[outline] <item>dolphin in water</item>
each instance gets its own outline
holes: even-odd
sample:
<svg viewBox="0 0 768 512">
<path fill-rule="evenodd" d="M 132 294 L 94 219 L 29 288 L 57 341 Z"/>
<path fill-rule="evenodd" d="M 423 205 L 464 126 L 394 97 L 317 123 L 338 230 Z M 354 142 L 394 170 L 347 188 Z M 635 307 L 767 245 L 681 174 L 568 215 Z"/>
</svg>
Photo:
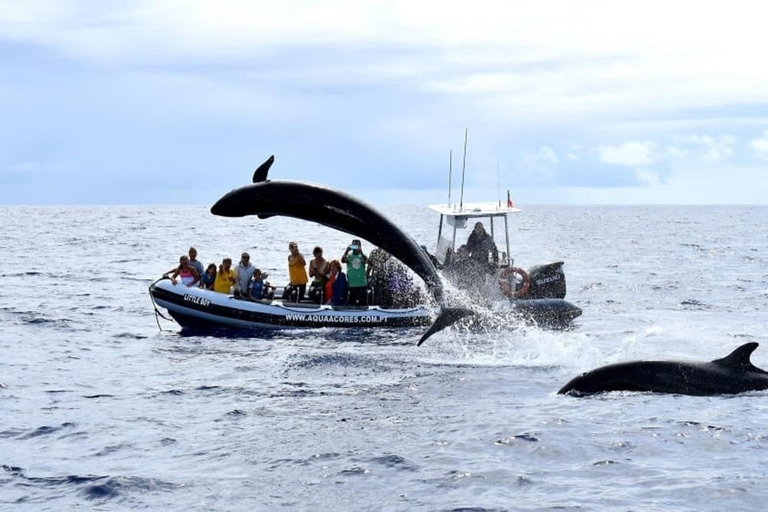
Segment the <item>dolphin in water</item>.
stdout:
<svg viewBox="0 0 768 512">
<path fill-rule="evenodd" d="M 272 156 L 254 172 L 253 183 L 233 190 L 221 197 L 210 209 L 214 215 L 232 217 L 255 215 L 262 219 L 277 216 L 286 216 L 318 223 L 369 241 L 397 258 L 423 279 L 430 293 L 441 308 L 440 314 L 419 341 L 418 346 L 433 334 L 451 325 L 460 318 L 473 314 L 469 309 L 445 307 L 443 286 L 436 269 L 425 251 L 406 233 L 371 206 L 348 194 L 324 185 L 294 181 L 267 179 L 268 171 L 274 160 Z"/>
<path fill-rule="evenodd" d="M 638 361 L 618 363 L 598 368 L 574 378 L 559 390 L 558 394 L 570 394 L 580 396 L 611 391 L 630 391 L 680 394 L 696 396 L 707 396 L 738 393 L 768 389 L 768 372 L 754 366 L 749 359 L 752 353 L 758 346 L 758 342 L 745 343 L 726 357 L 708 362 L 653 361 Z"/>
</svg>

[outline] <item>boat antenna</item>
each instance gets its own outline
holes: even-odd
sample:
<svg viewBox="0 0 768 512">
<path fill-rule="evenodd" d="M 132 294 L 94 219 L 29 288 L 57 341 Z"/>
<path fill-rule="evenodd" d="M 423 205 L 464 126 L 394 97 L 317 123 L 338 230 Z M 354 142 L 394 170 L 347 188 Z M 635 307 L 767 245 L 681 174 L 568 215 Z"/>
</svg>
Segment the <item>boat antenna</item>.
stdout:
<svg viewBox="0 0 768 512">
<path fill-rule="evenodd" d="M 498 203 L 499 209 L 501 208 L 501 204 L 500 185 L 499 164 L 498 157 L 497 160 L 496 164 L 497 184 L 497 189 Z"/>
<path fill-rule="evenodd" d="M 468 128 L 465 128 L 464 152 L 463 156 L 462 173 L 461 187 L 460 206 L 459 205 L 460 211 L 463 207 L 463 196 L 464 188 L 465 170 L 466 164 L 467 142 Z"/>
<path fill-rule="evenodd" d="M 448 204 L 450 207 L 451 203 L 451 195 L 452 173 L 452 150 L 449 150 L 449 173 L 448 194 Z"/>
</svg>

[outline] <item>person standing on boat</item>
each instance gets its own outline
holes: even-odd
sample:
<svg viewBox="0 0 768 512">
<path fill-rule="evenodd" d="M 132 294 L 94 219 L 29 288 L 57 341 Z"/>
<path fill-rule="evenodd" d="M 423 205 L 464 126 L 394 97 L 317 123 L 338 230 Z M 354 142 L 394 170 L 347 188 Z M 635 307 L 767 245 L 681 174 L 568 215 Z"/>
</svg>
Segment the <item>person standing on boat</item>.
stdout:
<svg viewBox="0 0 768 512">
<path fill-rule="evenodd" d="M 317 246 L 313 251 L 314 258 L 309 263 L 309 277 L 313 278 L 309 292 L 309 298 L 320 304 L 325 284 L 328 278 L 329 265 L 328 261 L 323 258 L 323 251 L 321 247 Z"/>
<path fill-rule="evenodd" d="M 189 258 L 189 263 L 198 273 L 201 277 L 204 273 L 204 267 L 202 263 L 197 258 L 197 251 L 195 247 L 190 247 L 188 252 Z"/>
<path fill-rule="evenodd" d="M 229 258 L 224 258 L 215 279 L 214 286 L 214 291 L 221 293 L 228 294 L 230 293 L 230 289 L 235 283 L 235 275 L 231 267 L 232 260 Z"/>
<path fill-rule="evenodd" d="M 306 268 L 306 262 L 303 256 L 299 251 L 298 243 L 294 242 L 289 242 L 289 249 L 290 253 L 288 257 L 288 262 L 290 283 L 291 289 L 290 294 L 291 298 L 297 302 L 304 298 L 308 278 Z"/>
<path fill-rule="evenodd" d="M 250 262 L 250 257 L 247 252 L 243 252 L 239 263 L 235 270 L 235 296 L 248 296 L 248 291 L 255 268 Z"/>
<path fill-rule="evenodd" d="M 489 265 L 489 252 L 491 255 L 494 266 L 498 266 L 498 251 L 492 236 L 486 232 L 482 222 L 477 222 L 474 227 L 473 231 L 468 238 L 466 246 L 470 253 L 470 257 L 474 260 L 485 265 Z"/>
<path fill-rule="evenodd" d="M 174 270 L 170 276 L 171 281 L 173 285 L 177 285 L 176 277 L 180 277 L 181 283 L 186 286 L 189 287 L 195 286 L 199 281 L 200 275 L 189 263 L 189 257 L 183 254 L 180 258 L 180 265 Z M 164 277 L 168 277 L 167 273 Z"/>
<path fill-rule="evenodd" d="M 367 288 L 366 265 L 368 258 L 362 251 L 360 239 L 354 239 L 342 257 L 341 263 L 347 263 L 347 279 L 349 290 L 349 305 L 367 305 Z"/>
</svg>

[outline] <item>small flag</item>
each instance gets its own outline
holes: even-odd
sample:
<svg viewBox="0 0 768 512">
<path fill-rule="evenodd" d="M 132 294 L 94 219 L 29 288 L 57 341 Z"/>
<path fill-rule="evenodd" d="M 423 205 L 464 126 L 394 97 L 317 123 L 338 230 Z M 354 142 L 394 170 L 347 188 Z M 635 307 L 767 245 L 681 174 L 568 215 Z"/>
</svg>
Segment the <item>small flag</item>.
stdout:
<svg viewBox="0 0 768 512">
<path fill-rule="evenodd" d="M 507 208 L 513 208 L 514 206 L 514 205 L 511 199 L 510 192 L 508 189 L 507 194 Z"/>
</svg>

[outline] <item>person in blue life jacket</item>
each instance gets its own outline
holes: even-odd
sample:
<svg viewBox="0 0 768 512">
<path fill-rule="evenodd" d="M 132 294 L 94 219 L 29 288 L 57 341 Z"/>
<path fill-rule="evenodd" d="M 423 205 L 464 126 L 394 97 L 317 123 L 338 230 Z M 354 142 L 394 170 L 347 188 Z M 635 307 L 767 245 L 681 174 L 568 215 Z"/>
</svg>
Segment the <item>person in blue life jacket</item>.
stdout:
<svg viewBox="0 0 768 512">
<path fill-rule="evenodd" d="M 253 273 L 252 280 L 249 290 L 250 292 L 250 298 L 257 300 L 265 299 L 265 289 L 269 285 L 264 281 L 268 276 L 268 274 L 262 272 L 260 269 L 256 268 Z"/>
</svg>

